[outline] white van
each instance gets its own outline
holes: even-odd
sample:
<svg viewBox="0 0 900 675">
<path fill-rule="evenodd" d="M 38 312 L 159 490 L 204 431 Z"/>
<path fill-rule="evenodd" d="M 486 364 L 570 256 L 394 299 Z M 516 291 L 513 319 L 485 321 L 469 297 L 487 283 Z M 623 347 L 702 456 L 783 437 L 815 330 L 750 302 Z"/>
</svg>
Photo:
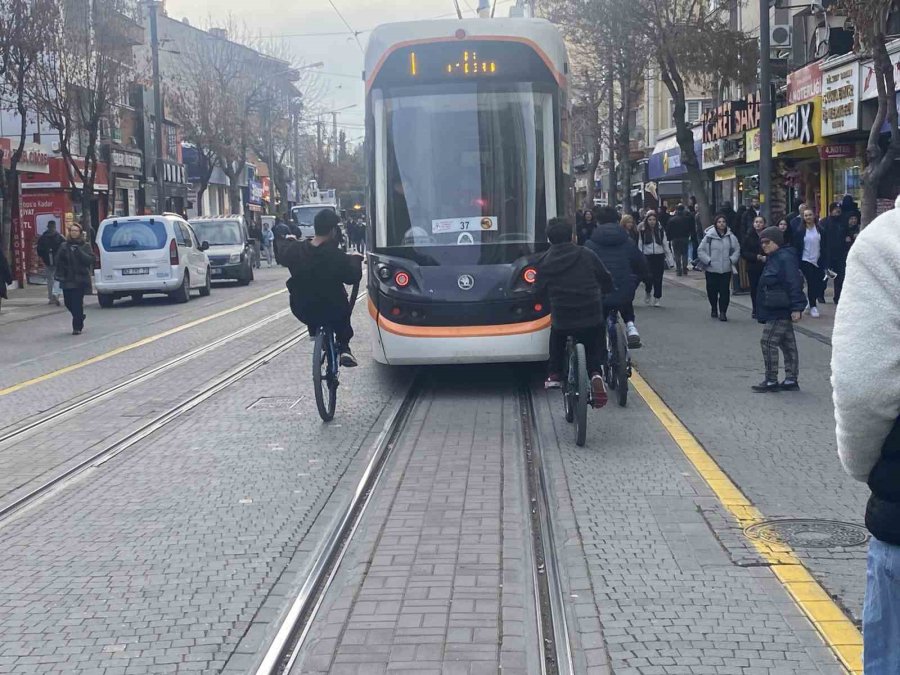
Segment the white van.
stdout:
<svg viewBox="0 0 900 675">
<path fill-rule="evenodd" d="M 316 215 L 322 210 L 329 209 L 337 213 L 337 207 L 333 204 L 305 204 L 294 206 L 291 211 L 292 219 L 299 227 L 303 237 L 309 239 L 313 238 L 315 234 L 313 222 Z"/>
<path fill-rule="evenodd" d="M 137 302 L 147 293 L 165 294 L 177 302 L 189 302 L 191 289 L 198 289 L 201 296 L 208 296 L 211 291 L 211 279 L 210 262 L 205 251 L 209 248 L 208 242 L 200 242 L 188 223 L 175 214 L 107 218 L 101 223 L 96 238 L 98 265 L 93 274 L 100 307 L 109 308 L 117 298 L 129 296 Z"/>
</svg>

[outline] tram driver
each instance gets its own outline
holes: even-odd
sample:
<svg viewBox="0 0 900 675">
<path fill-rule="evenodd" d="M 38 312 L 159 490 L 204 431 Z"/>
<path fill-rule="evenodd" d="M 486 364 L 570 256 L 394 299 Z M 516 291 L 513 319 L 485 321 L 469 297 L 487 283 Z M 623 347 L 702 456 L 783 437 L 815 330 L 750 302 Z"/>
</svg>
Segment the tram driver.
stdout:
<svg viewBox="0 0 900 675">
<path fill-rule="evenodd" d="M 536 290 L 550 303 L 552 321 L 549 350 L 549 374 L 545 384 L 546 388 L 559 388 L 561 385 L 567 338 L 571 335 L 579 343 L 584 344 L 588 371 L 590 375 L 594 408 L 600 408 L 607 404 L 608 396 L 601 372 L 606 359 L 605 332 L 606 320 L 603 307 L 602 295 L 613 290 L 613 279 L 606 267 L 594 253 L 574 243 L 572 224 L 561 218 L 554 218 L 548 223 L 547 234 L 551 247 L 537 262 Z"/>
</svg>

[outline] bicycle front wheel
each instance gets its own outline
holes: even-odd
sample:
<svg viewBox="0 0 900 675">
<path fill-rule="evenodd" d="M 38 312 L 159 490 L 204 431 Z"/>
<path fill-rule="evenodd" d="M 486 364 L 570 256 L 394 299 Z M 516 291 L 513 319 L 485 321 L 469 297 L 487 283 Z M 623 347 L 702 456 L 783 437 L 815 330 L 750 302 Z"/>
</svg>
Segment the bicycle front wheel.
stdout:
<svg viewBox="0 0 900 675">
<path fill-rule="evenodd" d="M 580 447 L 585 445 L 587 426 L 587 410 L 590 393 L 590 383 L 586 366 L 586 357 L 584 345 L 578 344 L 575 349 L 576 372 L 577 378 L 577 388 L 574 409 L 574 417 L 576 432 L 576 444 Z"/>
<path fill-rule="evenodd" d="M 628 373 L 627 352 L 627 337 L 623 325 L 618 323 L 616 332 L 617 336 L 616 355 L 616 372 L 614 376 L 616 380 L 617 400 L 619 406 L 624 408 L 627 404 L 628 392 L 629 386 L 628 381 L 629 377 Z"/>
<path fill-rule="evenodd" d="M 329 422 L 333 419 L 336 405 L 335 366 L 333 352 L 330 346 L 330 340 L 326 330 L 320 330 L 316 337 L 313 349 L 313 358 L 312 369 L 316 402 L 319 414 L 324 422 Z"/>
</svg>

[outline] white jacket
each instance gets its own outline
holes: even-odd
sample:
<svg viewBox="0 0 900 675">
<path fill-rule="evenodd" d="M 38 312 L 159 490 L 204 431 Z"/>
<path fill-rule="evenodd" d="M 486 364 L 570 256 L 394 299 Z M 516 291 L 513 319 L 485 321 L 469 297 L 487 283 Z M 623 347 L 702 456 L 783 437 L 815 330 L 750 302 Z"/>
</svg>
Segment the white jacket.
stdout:
<svg viewBox="0 0 900 675">
<path fill-rule="evenodd" d="M 844 470 L 857 480 L 866 481 L 880 457 L 882 446 L 900 413 L 900 245 L 900 197 L 895 209 L 878 217 L 860 233 L 849 254 L 844 285 L 836 315 L 832 340 L 832 381 L 838 451 Z"/>
<path fill-rule="evenodd" d="M 736 237 L 730 229 L 726 229 L 725 235 L 720 236 L 714 226 L 706 229 L 704 237 L 698 247 L 697 256 L 706 271 L 720 274 L 732 272 L 733 266 L 737 264 L 740 256 L 740 246 Z"/>
<path fill-rule="evenodd" d="M 657 225 L 661 235 L 661 244 L 657 242 L 655 237 L 651 237 L 650 243 L 645 243 L 644 238 L 644 233 L 646 229 L 646 221 L 643 221 L 637 225 L 638 239 L 638 247 L 644 255 L 665 255 L 669 249 L 669 243 L 664 229 L 661 224 Z"/>
</svg>

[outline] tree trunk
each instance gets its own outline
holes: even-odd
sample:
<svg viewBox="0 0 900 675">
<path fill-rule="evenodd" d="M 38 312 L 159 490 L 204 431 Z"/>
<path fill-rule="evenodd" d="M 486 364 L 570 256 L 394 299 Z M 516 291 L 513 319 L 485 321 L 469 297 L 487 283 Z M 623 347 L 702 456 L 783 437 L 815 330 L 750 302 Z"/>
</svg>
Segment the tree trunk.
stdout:
<svg viewBox="0 0 900 675">
<path fill-rule="evenodd" d="M 595 178 L 597 169 L 599 165 L 601 157 L 601 151 L 599 142 L 597 142 L 594 147 L 591 161 L 587 167 L 588 174 L 586 198 L 588 209 L 593 207 L 596 191 L 596 183 Z"/>
<path fill-rule="evenodd" d="M 878 181 L 873 179 L 874 171 L 874 165 L 868 164 L 864 170 L 862 176 L 862 202 L 860 206 L 861 216 L 860 228 L 864 228 L 877 217 L 877 205 Z"/>
<path fill-rule="evenodd" d="M 231 212 L 232 210 L 232 215 L 243 215 L 240 211 L 241 202 L 240 187 L 237 183 L 238 180 L 229 178 L 228 193 Z"/>
<path fill-rule="evenodd" d="M 198 190 L 196 200 L 196 208 L 198 217 L 202 217 L 204 215 L 203 210 L 203 199 L 204 195 L 208 188 L 208 184 L 202 182 Z"/>
</svg>

